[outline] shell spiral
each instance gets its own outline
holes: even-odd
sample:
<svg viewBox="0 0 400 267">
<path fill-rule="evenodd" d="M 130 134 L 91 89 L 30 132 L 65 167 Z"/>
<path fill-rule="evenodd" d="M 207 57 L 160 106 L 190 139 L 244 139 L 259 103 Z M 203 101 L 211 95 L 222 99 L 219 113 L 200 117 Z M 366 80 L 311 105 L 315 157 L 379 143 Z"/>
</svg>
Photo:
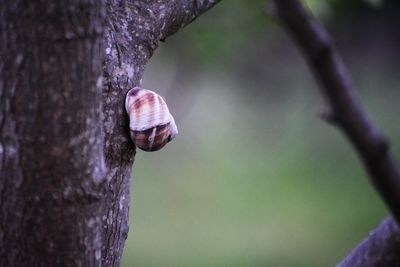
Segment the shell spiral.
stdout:
<svg viewBox="0 0 400 267">
<path fill-rule="evenodd" d="M 128 91 L 125 101 L 125 107 L 129 117 L 130 136 L 136 146 L 145 151 L 155 151 L 160 149 L 163 147 L 177 135 L 178 131 L 173 116 L 172 116 L 164 99 L 159 95 L 152 91 L 140 88 L 141 87 L 135 87 Z"/>
</svg>

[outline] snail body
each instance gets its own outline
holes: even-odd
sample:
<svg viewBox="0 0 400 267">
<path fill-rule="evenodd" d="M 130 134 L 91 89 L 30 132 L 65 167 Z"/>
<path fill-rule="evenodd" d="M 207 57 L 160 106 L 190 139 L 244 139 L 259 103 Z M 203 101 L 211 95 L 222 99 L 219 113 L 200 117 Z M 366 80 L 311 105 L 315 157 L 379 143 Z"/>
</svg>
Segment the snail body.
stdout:
<svg viewBox="0 0 400 267">
<path fill-rule="evenodd" d="M 136 87 L 129 90 L 126 96 L 125 103 L 125 107 L 129 117 L 130 136 L 136 146 L 145 151 L 155 151 L 160 149 L 163 147 L 177 135 L 178 131 L 173 116 L 172 116 L 164 99 L 159 95 L 152 91 L 140 88 L 141 87 Z"/>
</svg>

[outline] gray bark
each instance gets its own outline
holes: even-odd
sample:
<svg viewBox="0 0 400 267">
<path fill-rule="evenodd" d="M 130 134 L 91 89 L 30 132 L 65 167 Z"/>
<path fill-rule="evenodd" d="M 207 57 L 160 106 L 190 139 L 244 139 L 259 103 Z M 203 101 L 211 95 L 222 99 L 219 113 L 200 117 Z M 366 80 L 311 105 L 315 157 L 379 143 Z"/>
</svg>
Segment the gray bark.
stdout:
<svg viewBox="0 0 400 267">
<path fill-rule="evenodd" d="M 1 41 L 0 46 L 1 67 L 0 86 L 1 90 L 0 159 L 0 266 L 52 266 L 56 265 L 79 266 L 92 266 L 101 255 L 101 192 L 107 177 L 102 149 L 104 136 L 101 126 L 101 111 L 102 99 L 95 81 L 101 76 L 100 46 L 104 5 L 100 2 L 64 3 L 56 1 L 1 1 Z"/>
<path fill-rule="evenodd" d="M 160 42 L 219 1 L 124 1 L 110 0 L 105 3 L 101 1 L 12 1 L 0 0 L 0 219 L 0 266 L 118 266 L 128 231 L 129 183 L 135 148 L 129 139 L 127 119 L 123 106 L 125 94 L 130 88 L 139 84 L 146 64 Z"/>
</svg>

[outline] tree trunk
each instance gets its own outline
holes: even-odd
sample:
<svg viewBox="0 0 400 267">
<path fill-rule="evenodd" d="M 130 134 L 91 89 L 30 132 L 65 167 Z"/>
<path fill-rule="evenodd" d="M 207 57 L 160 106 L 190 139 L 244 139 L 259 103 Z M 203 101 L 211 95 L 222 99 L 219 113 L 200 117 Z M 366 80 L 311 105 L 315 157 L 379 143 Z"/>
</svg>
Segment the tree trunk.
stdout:
<svg viewBox="0 0 400 267">
<path fill-rule="evenodd" d="M 106 169 L 102 149 L 103 143 L 101 123 L 101 89 L 95 85 L 101 74 L 100 46 L 101 42 L 101 24 L 104 7 L 101 2 L 74 2 L 68 3 L 56 1 L 2 1 L 1 26 L 1 129 L 1 171 L 0 190 L 1 194 L 0 261 L 0 266 L 53 266 L 57 265 L 78 266 L 91 266 L 101 255 L 102 209 L 101 190 L 106 180 Z"/>
<path fill-rule="evenodd" d="M 128 136 L 128 120 L 123 105 L 126 92 L 134 86 L 139 85 L 145 65 L 160 41 L 190 22 L 218 1 L 191 1 L 187 0 L 158 2 L 152 1 L 59 1 L 14 1 L 0 0 L 0 219 L 0 266 L 118 266 L 128 230 L 129 188 L 130 172 L 134 157 L 135 149 Z"/>
</svg>

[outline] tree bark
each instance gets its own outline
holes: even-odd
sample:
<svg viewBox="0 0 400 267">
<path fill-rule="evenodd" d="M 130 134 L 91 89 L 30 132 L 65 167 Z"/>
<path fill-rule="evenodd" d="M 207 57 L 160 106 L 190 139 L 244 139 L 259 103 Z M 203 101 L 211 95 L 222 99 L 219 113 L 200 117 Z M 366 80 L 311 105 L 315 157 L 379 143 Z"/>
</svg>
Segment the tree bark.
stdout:
<svg viewBox="0 0 400 267">
<path fill-rule="evenodd" d="M 107 246 L 103 246 L 103 264 L 115 266 L 120 260 L 125 240 L 127 236 L 128 228 L 129 191 L 130 168 L 132 164 L 133 150 L 133 145 L 129 137 L 129 122 L 124 106 L 125 96 L 128 90 L 139 85 L 147 62 L 160 42 L 192 21 L 199 15 L 206 11 L 218 2 L 213 0 L 194 1 L 190 0 L 168 1 L 125 1 L 109 0 L 106 7 L 106 23 L 104 41 L 105 58 L 103 68 L 103 105 L 105 141 L 104 150 L 107 166 L 108 189 L 106 190 L 104 199 L 105 203 L 114 203 L 114 205 L 107 205 L 108 209 L 103 217 L 106 221 L 104 236 L 104 240 L 107 240 Z M 111 251 L 109 247 L 118 248 Z"/>
<path fill-rule="evenodd" d="M 101 126 L 101 88 L 95 86 L 101 74 L 100 46 L 104 5 L 100 2 L 18 1 L 1 1 L 1 73 L 0 80 L 1 92 L 0 149 L 1 153 L 0 206 L 0 266 L 94 266 L 95 261 L 101 257 L 101 241 L 102 221 L 101 190 L 107 177 L 102 148 L 104 135 Z"/>
<path fill-rule="evenodd" d="M 209 0 L 197 1 L 182 0 L 178 1 L 44 1 L 0 0 L 0 117 L 0 266 L 118 266 L 128 231 L 129 187 L 131 167 L 134 159 L 135 149 L 129 138 L 128 122 L 123 105 L 126 91 L 139 84 L 146 64 L 159 43 L 218 2 Z"/>
</svg>

